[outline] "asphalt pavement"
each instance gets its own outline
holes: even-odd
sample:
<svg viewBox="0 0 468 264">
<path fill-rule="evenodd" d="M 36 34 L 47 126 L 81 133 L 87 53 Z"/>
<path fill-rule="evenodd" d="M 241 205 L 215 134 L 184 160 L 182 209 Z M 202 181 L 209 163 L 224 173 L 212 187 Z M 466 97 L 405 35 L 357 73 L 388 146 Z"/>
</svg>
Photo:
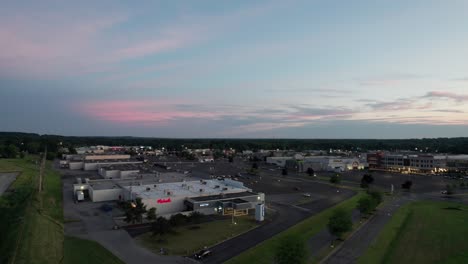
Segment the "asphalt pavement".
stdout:
<svg viewBox="0 0 468 264">
<path fill-rule="evenodd" d="M 0 196 L 5 192 L 14 180 L 15 180 L 19 173 L 0 173 Z"/>
<path fill-rule="evenodd" d="M 357 259 L 365 252 L 374 240 L 375 240 L 382 229 L 388 222 L 396 211 L 403 205 L 410 201 L 409 197 L 397 196 L 392 196 L 390 201 L 386 202 L 383 207 L 379 208 L 372 218 L 369 219 L 367 223 L 360 227 L 353 235 L 343 242 L 339 249 L 321 263 L 338 264 L 343 264 L 356 263 Z"/>
<path fill-rule="evenodd" d="M 331 198 L 323 198 L 319 200 L 299 205 L 294 205 L 286 203 L 276 202 L 270 202 L 270 207 L 278 212 L 277 213 L 274 218 L 270 221 L 251 231 L 219 244 L 209 249 L 214 253 L 210 257 L 203 261 L 203 263 L 222 263 L 269 238 L 309 217 L 322 211 L 327 208 L 332 206 L 354 195 L 354 192 L 349 190 L 343 190 L 339 192 L 334 191 L 328 196 Z"/>
</svg>

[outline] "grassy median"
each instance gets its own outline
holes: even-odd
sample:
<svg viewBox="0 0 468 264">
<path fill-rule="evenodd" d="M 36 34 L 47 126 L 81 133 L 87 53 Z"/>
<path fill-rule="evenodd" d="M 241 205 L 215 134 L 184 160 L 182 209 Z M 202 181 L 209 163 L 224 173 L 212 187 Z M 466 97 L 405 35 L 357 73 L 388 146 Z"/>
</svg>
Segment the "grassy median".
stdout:
<svg viewBox="0 0 468 264">
<path fill-rule="evenodd" d="M 325 228 L 331 215 L 336 208 L 342 208 L 351 211 L 356 207 L 358 199 L 362 197 L 363 193 L 358 193 L 358 194 L 349 199 L 344 201 L 313 216 L 301 222 L 252 248 L 233 258 L 226 262 L 229 264 L 237 264 L 250 263 L 265 264 L 274 263 L 274 258 L 276 249 L 281 239 L 286 236 L 291 235 L 305 241 L 305 243 L 313 236 Z"/>
<path fill-rule="evenodd" d="M 409 263 L 413 264 L 424 263 L 468 263 L 468 246 L 466 239 L 468 232 L 468 206 L 450 202 L 433 202 L 425 201 L 423 202 L 415 202 L 404 206 L 397 211 L 390 221 L 380 233 L 375 243 L 373 243 L 364 255 L 360 258 L 358 263 L 364 264 L 369 263 Z"/>
<path fill-rule="evenodd" d="M 151 232 L 141 235 L 136 239 L 146 247 L 159 254 L 160 248 L 165 248 L 170 255 L 187 255 L 192 254 L 206 246 L 211 246 L 218 243 L 254 228 L 258 225 L 251 216 L 235 217 L 236 224 L 232 224 L 231 218 L 223 220 L 219 220 L 200 224 L 184 226 L 178 227 L 174 229 L 174 233 L 161 236 L 157 235 L 153 237 Z"/>
<path fill-rule="evenodd" d="M 99 264 L 121 264 L 125 263 L 103 247 L 98 243 L 94 241 L 85 240 L 73 237 L 65 236 L 64 247 L 64 264 L 75 264 L 92 263 Z"/>
<path fill-rule="evenodd" d="M 62 202 L 62 186 L 59 173 L 52 168 L 52 162 L 47 162 L 44 174 L 43 191 L 39 194 L 37 190 L 40 160 L 38 156 L 27 156 L 23 159 L 0 159 L 0 172 L 9 171 L 19 171 L 20 174 L 10 187 L 8 192 L 0 197 L 0 263 L 77 263 L 74 259 L 64 257 L 63 207 Z M 101 257 L 93 258 L 93 256 L 110 256 L 114 258 L 111 253 L 89 241 L 79 241 L 79 245 L 73 245 L 78 240 L 68 239 L 65 247 L 80 249 L 82 254 L 88 251 L 95 251 L 95 254 L 80 255 L 86 257 L 86 261 L 81 263 L 120 263 L 118 262 L 103 262 Z"/>
</svg>

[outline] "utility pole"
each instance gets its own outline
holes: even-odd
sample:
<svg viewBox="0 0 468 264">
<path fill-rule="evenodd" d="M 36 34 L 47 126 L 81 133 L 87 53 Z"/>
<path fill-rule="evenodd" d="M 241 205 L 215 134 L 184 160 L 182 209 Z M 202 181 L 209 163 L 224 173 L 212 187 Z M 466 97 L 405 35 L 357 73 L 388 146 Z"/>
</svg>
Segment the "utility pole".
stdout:
<svg viewBox="0 0 468 264">
<path fill-rule="evenodd" d="M 39 176 L 39 185 L 38 189 L 39 193 L 42 192 L 43 186 L 43 175 L 45 170 L 45 166 L 47 154 L 47 146 L 45 146 L 45 148 L 42 159 L 40 167 Z"/>
</svg>

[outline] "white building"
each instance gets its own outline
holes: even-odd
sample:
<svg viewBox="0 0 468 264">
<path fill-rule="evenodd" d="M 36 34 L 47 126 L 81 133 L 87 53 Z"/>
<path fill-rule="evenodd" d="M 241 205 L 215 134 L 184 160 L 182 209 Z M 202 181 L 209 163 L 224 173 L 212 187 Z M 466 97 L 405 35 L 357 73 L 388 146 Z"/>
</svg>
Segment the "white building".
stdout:
<svg viewBox="0 0 468 264">
<path fill-rule="evenodd" d="M 121 200 L 133 200 L 136 198 L 141 198 L 143 203 L 149 208 L 155 207 L 158 215 L 167 215 L 176 213 L 196 210 L 205 214 L 213 214 L 217 213 L 228 214 L 233 210 L 232 213 L 236 213 L 236 210 L 244 215 L 258 203 L 263 203 L 265 198 L 263 194 L 258 194 L 254 193 L 241 182 L 228 179 L 222 180 L 210 180 L 188 181 L 166 183 L 152 182 L 147 181 L 143 182 L 135 179 L 133 180 L 95 180 L 84 183 L 79 183 L 74 185 L 74 192 L 79 191 L 88 191 L 90 199 L 94 202 Z M 219 202 L 222 202 L 222 212 L 218 210 Z"/>
<path fill-rule="evenodd" d="M 282 167 L 285 167 L 287 161 L 293 159 L 293 157 L 267 157 L 266 159 L 266 163 Z"/>
</svg>

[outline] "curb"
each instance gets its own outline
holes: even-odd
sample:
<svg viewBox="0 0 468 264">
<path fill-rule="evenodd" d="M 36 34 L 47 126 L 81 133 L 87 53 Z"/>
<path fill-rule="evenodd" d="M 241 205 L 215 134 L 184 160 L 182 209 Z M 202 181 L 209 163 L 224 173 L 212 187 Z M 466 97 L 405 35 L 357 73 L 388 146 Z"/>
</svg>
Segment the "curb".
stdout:
<svg viewBox="0 0 468 264">
<path fill-rule="evenodd" d="M 319 264 L 323 264 L 333 255 L 340 249 L 341 249 L 343 245 L 346 240 L 345 240 L 336 247 L 325 257 L 319 262 Z M 352 237 L 352 236 L 367 224 L 370 220 L 374 218 L 375 215 L 373 215 L 365 221 L 355 230 L 353 232 L 349 234 L 348 238 Z"/>
<path fill-rule="evenodd" d="M 322 264 L 323 264 L 340 249 L 341 249 L 344 244 L 345 241 L 350 238 L 356 233 L 360 230 L 367 224 L 369 223 L 369 221 L 373 219 L 376 215 L 377 214 L 374 214 L 365 221 L 356 229 L 351 232 L 346 240 L 345 240 L 336 247 L 320 261 L 317 263 Z M 376 208 L 381 208 L 386 203 L 382 203 Z M 385 202 L 390 202 L 388 201 L 387 201 Z"/>
</svg>

